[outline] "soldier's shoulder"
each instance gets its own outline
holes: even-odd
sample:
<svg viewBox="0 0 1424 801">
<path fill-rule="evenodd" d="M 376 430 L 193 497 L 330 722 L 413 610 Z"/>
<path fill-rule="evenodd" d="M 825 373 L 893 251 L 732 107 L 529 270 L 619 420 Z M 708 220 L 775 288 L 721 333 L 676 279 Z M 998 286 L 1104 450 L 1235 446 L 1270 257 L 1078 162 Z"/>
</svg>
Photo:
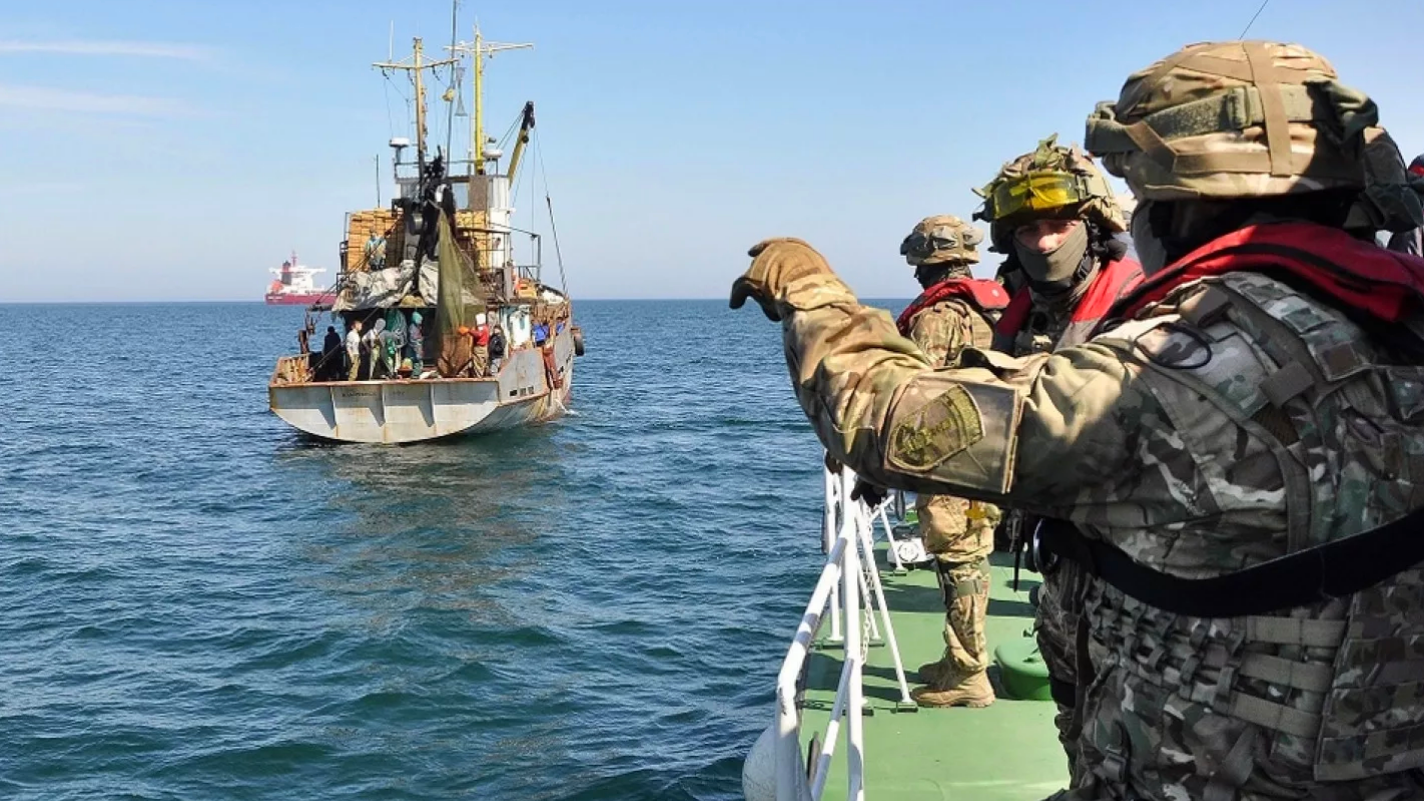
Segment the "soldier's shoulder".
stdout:
<svg viewBox="0 0 1424 801">
<path fill-rule="evenodd" d="M 967 318 L 982 318 L 986 315 L 969 299 L 961 297 L 950 297 L 939 301 L 927 307 L 916 316 L 916 320 L 924 319 L 928 321 L 950 321 L 957 322 Z"/>
<path fill-rule="evenodd" d="M 1359 364 L 1372 358 L 1368 337 L 1341 311 L 1271 276 L 1243 272 L 1211 277 L 1179 286 L 1135 319 L 1123 321 L 1094 339 L 1140 359 L 1155 372 L 1183 380 L 1196 379 L 1217 391 L 1248 412 L 1266 403 L 1260 385 L 1301 353 L 1308 352 L 1315 364 Z"/>
</svg>

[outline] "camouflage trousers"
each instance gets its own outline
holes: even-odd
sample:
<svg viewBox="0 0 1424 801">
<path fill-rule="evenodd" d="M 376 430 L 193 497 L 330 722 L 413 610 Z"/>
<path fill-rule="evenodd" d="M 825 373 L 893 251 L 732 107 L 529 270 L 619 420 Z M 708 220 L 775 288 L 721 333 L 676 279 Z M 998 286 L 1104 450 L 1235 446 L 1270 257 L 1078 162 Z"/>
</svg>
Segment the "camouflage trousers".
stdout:
<svg viewBox="0 0 1424 801">
<path fill-rule="evenodd" d="M 1076 689 L 1078 682 L 1078 631 L 1084 575 L 1076 563 L 1063 560 L 1048 574 L 1043 576 L 1035 622 L 1035 636 L 1040 653 L 1052 679 L 1059 687 Z M 1057 707 L 1054 723 L 1072 773 L 1077 761 L 1078 726 L 1075 722 L 1076 704 L 1062 703 L 1062 691 L 1054 693 Z"/>
<path fill-rule="evenodd" d="M 993 548 L 993 531 L 999 515 L 996 507 L 951 496 L 918 495 L 916 509 L 926 550 L 935 556 L 946 609 L 945 625 L 943 635 L 946 646 L 944 658 L 960 677 L 976 674 L 988 669 L 989 658 L 985 628 L 990 582 L 987 559 Z"/>
</svg>

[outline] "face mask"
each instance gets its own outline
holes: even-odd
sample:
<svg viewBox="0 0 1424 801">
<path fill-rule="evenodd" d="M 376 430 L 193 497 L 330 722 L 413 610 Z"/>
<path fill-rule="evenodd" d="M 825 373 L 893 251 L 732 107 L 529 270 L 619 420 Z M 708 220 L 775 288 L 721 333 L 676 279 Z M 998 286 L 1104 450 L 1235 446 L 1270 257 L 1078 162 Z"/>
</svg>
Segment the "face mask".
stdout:
<svg viewBox="0 0 1424 801">
<path fill-rule="evenodd" d="M 1145 276 L 1151 276 L 1166 266 L 1168 260 L 1166 251 L 1161 240 L 1153 234 L 1149 218 L 1153 204 L 1151 201 L 1142 201 L 1135 209 L 1130 221 L 1130 235 Z"/>
<path fill-rule="evenodd" d="M 1033 283 L 1040 285 L 1056 285 L 1067 289 L 1081 264 L 1088 247 L 1088 226 L 1079 221 L 1073 228 L 1063 243 L 1053 250 L 1045 253 L 1023 246 L 1015 237 L 1013 245 L 1020 262 Z"/>
</svg>

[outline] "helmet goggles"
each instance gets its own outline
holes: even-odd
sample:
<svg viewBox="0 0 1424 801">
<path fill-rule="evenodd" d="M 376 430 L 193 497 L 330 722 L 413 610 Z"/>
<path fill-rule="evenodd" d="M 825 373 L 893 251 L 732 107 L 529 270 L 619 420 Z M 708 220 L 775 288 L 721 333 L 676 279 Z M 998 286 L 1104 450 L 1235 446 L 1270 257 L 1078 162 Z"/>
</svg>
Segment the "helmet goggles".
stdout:
<svg viewBox="0 0 1424 801">
<path fill-rule="evenodd" d="M 1045 212 L 1052 212 L 1081 204 L 1095 197 L 1107 194 L 1105 186 L 1095 187 L 1094 182 L 1102 183 L 1101 178 L 1053 170 L 1037 170 L 999 182 L 993 189 L 987 201 L 984 216 L 991 220 L 1029 216 Z"/>
</svg>

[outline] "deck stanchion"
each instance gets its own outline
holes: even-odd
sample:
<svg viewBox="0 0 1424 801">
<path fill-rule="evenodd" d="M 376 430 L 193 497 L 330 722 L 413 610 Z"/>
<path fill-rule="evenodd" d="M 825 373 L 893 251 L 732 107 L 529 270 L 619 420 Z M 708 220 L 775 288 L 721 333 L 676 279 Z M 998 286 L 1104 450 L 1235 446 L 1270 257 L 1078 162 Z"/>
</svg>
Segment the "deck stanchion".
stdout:
<svg viewBox="0 0 1424 801">
<path fill-rule="evenodd" d="M 848 503 L 854 475 L 849 469 L 843 469 L 841 474 L 842 524 L 842 538 L 846 540 L 857 539 L 844 549 L 841 576 L 842 592 L 846 618 L 844 631 L 846 664 L 849 669 L 845 697 L 845 712 L 847 719 L 847 746 L 846 759 L 848 779 L 847 801 L 860 801 L 863 797 L 863 662 L 864 658 L 861 639 L 860 559 L 857 533 L 859 516 Z"/>
</svg>

